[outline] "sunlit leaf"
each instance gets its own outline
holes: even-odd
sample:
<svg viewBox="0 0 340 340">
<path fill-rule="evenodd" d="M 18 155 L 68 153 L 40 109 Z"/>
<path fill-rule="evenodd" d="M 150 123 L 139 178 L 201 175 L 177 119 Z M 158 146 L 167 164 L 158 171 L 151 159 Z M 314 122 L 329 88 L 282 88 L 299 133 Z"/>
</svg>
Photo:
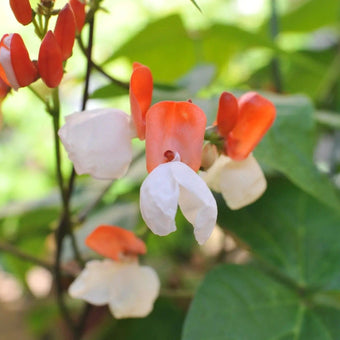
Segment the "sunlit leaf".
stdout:
<svg viewBox="0 0 340 340">
<path fill-rule="evenodd" d="M 333 235 L 337 235 L 340 223 L 340 214 L 325 206 L 291 184 L 286 180 L 278 179 L 269 181 L 267 191 L 257 202 L 241 210 L 233 211 L 226 208 L 220 199 L 219 212 L 218 223 L 225 228 L 230 230 L 246 243 L 261 260 L 269 264 L 297 283 L 302 287 L 322 288 L 326 290 L 340 289 L 340 243 L 338 238 Z"/>
<path fill-rule="evenodd" d="M 223 265 L 213 270 L 208 274 L 193 301 L 184 326 L 182 340 L 237 340 L 241 339 L 254 340 L 334 340 L 340 338 L 340 311 L 332 308 L 317 306 L 312 306 L 305 302 L 301 296 L 265 274 L 249 266 L 232 266 Z"/>
</svg>

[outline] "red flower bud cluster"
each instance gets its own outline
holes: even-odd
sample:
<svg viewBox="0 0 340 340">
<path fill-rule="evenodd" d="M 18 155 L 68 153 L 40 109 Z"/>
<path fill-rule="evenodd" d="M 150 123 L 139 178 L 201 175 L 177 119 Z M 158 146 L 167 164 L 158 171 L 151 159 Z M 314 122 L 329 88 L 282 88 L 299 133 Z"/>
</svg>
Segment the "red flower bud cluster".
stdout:
<svg viewBox="0 0 340 340">
<path fill-rule="evenodd" d="M 0 44 L 0 79 L 10 87 L 16 90 L 21 87 L 28 86 L 40 77 L 48 87 L 53 88 L 59 85 L 63 76 L 63 63 L 71 56 L 76 34 L 79 34 L 85 22 L 85 2 L 81 0 L 71 0 L 59 12 L 54 31 L 48 31 L 45 35 L 41 43 L 37 62 L 32 61 L 25 45 L 20 35 L 16 33 L 12 34 L 5 34 L 2 38 Z M 31 8 L 29 0 L 10 0 L 10 5 L 16 18 L 21 24 L 27 25 L 33 20 L 35 13 Z"/>
</svg>

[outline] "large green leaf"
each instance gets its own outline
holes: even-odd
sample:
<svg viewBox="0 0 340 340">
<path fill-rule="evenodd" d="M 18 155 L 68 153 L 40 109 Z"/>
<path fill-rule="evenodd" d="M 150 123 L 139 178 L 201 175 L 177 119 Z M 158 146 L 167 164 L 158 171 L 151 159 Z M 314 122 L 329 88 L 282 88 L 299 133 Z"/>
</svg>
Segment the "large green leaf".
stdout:
<svg viewBox="0 0 340 340">
<path fill-rule="evenodd" d="M 253 252 L 261 259 L 279 270 L 302 287 L 317 288 L 323 287 L 325 290 L 340 289 L 340 244 L 338 236 L 340 223 L 340 214 L 333 211 L 283 179 L 277 179 L 269 182 L 268 188 L 264 196 L 254 204 L 241 210 L 233 211 L 226 208 L 223 202 L 219 199 L 219 216 L 218 223 L 225 228 L 229 229 L 250 246 Z"/>
<path fill-rule="evenodd" d="M 202 44 L 203 62 L 214 63 L 219 67 L 223 67 L 236 52 L 244 52 L 244 49 L 259 47 L 267 47 L 275 50 L 274 44 L 264 35 L 242 29 L 236 26 L 229 25 L 215 24 L 204 32 L 202 34 Z"/>
<path fill-rule="evenodd" d="M 331 25 L 337 23 L 339 19 L 340 3 L 338 0 L 306 0 L 303 4 L 287 14 L 280 18 L 280 30 L 285 31 L 308 31 L 315 30 L 321 27 Z"/>
<path fill-rule="evenodd" d="M 276 170 L 281 172 L 295 184 L 322 202 L 338 210 L 340 203 L 339 197 L 329 179 L 318 171 L 313 162 L 313 153 L 315 142 L 315 138 L 316 126 L 314 116 L 314 110 L 312 104 L 306 97 L 298 96 L 290 97 L 274 97 L 273 100 L 277 110 L 277 117 L 273 126 L 269 131 L 264 139 L 255 150 L 255 155 L 257 159 Z"/>
<path fill-rule="evenodd" d="M 129 58 L 131 62 L 136 61 L 147 65 L 151 68 L 156 80 L 165 82 L 174 80 L 189 70 L 195 64 L 195 55 L 194 42 L 188 35 L 179 16 L 177 15 L 171 15 L 151 23 L 133 37 L 114 53 L 106 62 L 122 56 Z"/>
<path fill-rule="evenodd" d="M 340 338 L 340 310 L 323 307 L 316 307 L 306 303 L 300 296 L 265 274 L 250 266 L 231 266 L 224 265 L 214 269 L 208 274 L 193 301 L 184 326 L 182 340 L 312 340 L 335 340 Z"/>
</svg>

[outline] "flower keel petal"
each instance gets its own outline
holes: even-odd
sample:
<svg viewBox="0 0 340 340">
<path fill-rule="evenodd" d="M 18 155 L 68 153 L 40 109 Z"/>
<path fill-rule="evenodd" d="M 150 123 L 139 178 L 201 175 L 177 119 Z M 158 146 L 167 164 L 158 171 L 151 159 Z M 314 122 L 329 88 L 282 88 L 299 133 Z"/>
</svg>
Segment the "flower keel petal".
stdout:
<svg viewBox="0 0 340 340">
<path fill-rule="evenodd" d="M 179 205 L 183 214 L 194 227 L 194 234 L 197 241 L 200 245 L 207 241 L 211 234 L 216 224 L 217 214 L 217 207 L 216 202 L 211 192 L 204 181 L 189 167 L 183 163 L 179 162 L 172 162 L 170 163 L 173 176 L 180 187 Z"/>
<path fill-rule="evenodd" d="M 170 163 L 165 163 L 160 165 L 151 172 L 144 181 L 140 190 L 140 206 L 142 217 L 149 228 L 157 235 L 164 236 L 176 230 L 176 226 L 174 221 L 177 210 L 177 205 L 179 194 L 179 186 L 173 178 L 170 166 Z"/>
</svg>

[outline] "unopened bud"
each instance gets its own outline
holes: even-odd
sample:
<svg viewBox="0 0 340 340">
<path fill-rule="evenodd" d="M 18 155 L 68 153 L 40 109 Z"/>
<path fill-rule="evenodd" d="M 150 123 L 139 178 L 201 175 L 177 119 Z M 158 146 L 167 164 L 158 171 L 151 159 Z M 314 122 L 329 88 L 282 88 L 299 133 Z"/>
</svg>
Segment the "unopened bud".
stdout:
<svg viewBox="0 0 340 340">
<path fill-rule="evenodd" d="M 209 169 L 216 160 L 218 157 L 218 151 L 216 145 L 210 143 L 206 143 L 203 147 L 202 154 L 202 158 L 201 167 L 205 170 Z"/>
<path fill-rule="evenodd" d="M 63 72 L 62 53 L 57 41 L 51 30 L 45 36 L 41 44 L 39 52 L 38 63 L 38 67 L 40 75 L 42 79 L 48 87 L 53 88 L 58 86 L 63 76 Z"/>
<path fill-rule="evenodd" d="M 80 33 L 85 23 L 86 14 L 85 11 L 85 1 L 75 0 L 70 0 L 69 3 L 73 11 L 75 17 L 77 34 L 81 34 Z"/>
<path fill-rule="evenodd" d="M 18 22 L 19 22 L 23 25 L 28 25 L 32 20 L 33 15 L 31 7 L 29 0 L 10 0 L 10 5 L 13 12 Z"/>
</svg>

